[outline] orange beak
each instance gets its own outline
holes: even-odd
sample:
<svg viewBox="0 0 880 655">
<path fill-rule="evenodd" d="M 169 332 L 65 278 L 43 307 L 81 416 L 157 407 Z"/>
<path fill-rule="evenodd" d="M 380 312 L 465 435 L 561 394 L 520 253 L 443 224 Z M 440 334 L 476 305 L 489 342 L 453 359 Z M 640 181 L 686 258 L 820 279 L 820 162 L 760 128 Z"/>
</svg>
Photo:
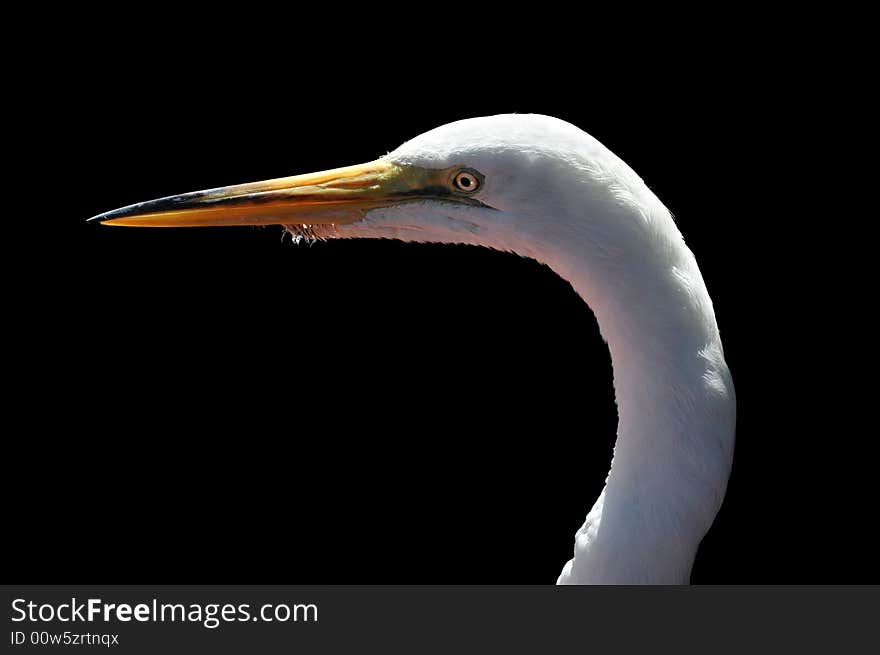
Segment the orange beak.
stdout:
<svg viewBox="0 0 880 655">
<path fill-rule="evenodd" d="M 399 166 L 382 159 L 366 164 L 309 174 L 225 187 L 173 196 L 128 206 L 93 217 L 88 220 L 109 225 L 144 227 L 186 227 L 291 224 L 341 224 L 354 222 L 362 218 L 364 211 L 409 199 L 416 193 Z"/>
</svg>

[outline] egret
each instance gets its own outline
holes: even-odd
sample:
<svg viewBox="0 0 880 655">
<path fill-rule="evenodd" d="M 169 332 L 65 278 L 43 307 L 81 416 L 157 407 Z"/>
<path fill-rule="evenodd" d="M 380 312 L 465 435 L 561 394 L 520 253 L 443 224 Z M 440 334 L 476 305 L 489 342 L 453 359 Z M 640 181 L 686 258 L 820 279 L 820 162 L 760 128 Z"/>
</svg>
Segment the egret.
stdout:
<svg viewBox="0 0 880 655">
<path fill-rule="evenodd" d="M 89 219 L 110 225 L 160 227 L 280 224 L 298 239 L 374 238 L 475 245 L 516 253 L 547 265 L 570 284 L 593 311 L 611 355 L 619 425 L 613 458 L 604 488 L 575 536 L 574 555 L 558 577 L 559 584 L 687 584 L 699 543 L 714 520 L 724 496 L 732 462 L 735 428 L 735 396 L 711 301 L 697 263 L 666 207 L 627 164 L 586 132 L 562 120 L 546 116 L 512 114 L 461 120 L 424 133 L 375 161 L 361 165 L 179 195 L 127 206 Z"/>
</svg>

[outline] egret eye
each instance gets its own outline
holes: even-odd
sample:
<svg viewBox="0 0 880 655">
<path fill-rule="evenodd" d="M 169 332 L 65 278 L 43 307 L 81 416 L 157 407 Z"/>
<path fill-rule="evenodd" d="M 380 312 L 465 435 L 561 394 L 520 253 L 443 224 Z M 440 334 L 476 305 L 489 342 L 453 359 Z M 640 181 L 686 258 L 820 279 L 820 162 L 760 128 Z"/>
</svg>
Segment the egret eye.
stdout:
<svg viewBox="0 0 880 655">
<path fill-rule="evenodd" d="M 455 186 L 457 189 L 466 193 L 474 193 L 480 186 L 480 180 L 474 173 L 466 170 L 462 170 L 456 174 L 453 181 Z"/>
</svg>

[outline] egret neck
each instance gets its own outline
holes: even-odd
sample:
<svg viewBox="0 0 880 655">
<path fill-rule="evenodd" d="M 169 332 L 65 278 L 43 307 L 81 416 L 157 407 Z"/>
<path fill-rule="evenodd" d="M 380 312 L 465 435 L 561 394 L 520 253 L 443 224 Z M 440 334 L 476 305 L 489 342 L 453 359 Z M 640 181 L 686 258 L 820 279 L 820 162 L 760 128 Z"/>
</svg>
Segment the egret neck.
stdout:
<svg viewBox="0 0 880 655">
<path fill-rule="evenodd" d="M 733 387 L 724 359 L 711 301 L 693 256 L 677 230 L 665 228 L 666 238 L 660 238 L 651 225 L 671 220 L 671 215 L 644 216 L 644 208 L 630 206 L 634 216 L 627 217 L 644 228 L 602 248 L 615 256 L 597 254 L 595 242 L 573 228 L 544 237 L 541 243 L 531 239 L 524 253 L 545 263 L 570 284 L 593 311 L 611 355 L 619 423 L 613 460 L 605 487 L 576 536 L 575 554 L 558 579 L 559 584 L 613 584 L 628 583 L 687 584 L 697 548 L 720 507 L 730 470 L 734 439 L 735 403 Z M 579 221 L 551 220 L 553 226 L 575 226 Z M 639 231 L 645 238 L 632 238 Z"/>
</svg>

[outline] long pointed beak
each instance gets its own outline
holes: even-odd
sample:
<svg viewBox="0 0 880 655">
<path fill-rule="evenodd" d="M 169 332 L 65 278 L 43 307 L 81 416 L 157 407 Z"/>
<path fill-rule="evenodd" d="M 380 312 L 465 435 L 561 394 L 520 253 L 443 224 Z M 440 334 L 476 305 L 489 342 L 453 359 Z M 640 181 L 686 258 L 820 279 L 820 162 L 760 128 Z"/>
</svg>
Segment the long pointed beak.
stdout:
<svg viewBox="0 0 880 655">
<path fill-rule="evenodd" d="M 425 189 L 425 179 L 421 176 L 406 175 L 403 168 L 384 160 L 378 160 L 366 164 L 310 174 L 226 187 L 168 197 L 132 205 L 98 215 L 88 220 L 109 225 L 144 227 L 183 227 L 294 224 L 298 223 L 311 225 L 352 223 L 362 218 L 366 210 L 412 199 Z"/>
</svg>

